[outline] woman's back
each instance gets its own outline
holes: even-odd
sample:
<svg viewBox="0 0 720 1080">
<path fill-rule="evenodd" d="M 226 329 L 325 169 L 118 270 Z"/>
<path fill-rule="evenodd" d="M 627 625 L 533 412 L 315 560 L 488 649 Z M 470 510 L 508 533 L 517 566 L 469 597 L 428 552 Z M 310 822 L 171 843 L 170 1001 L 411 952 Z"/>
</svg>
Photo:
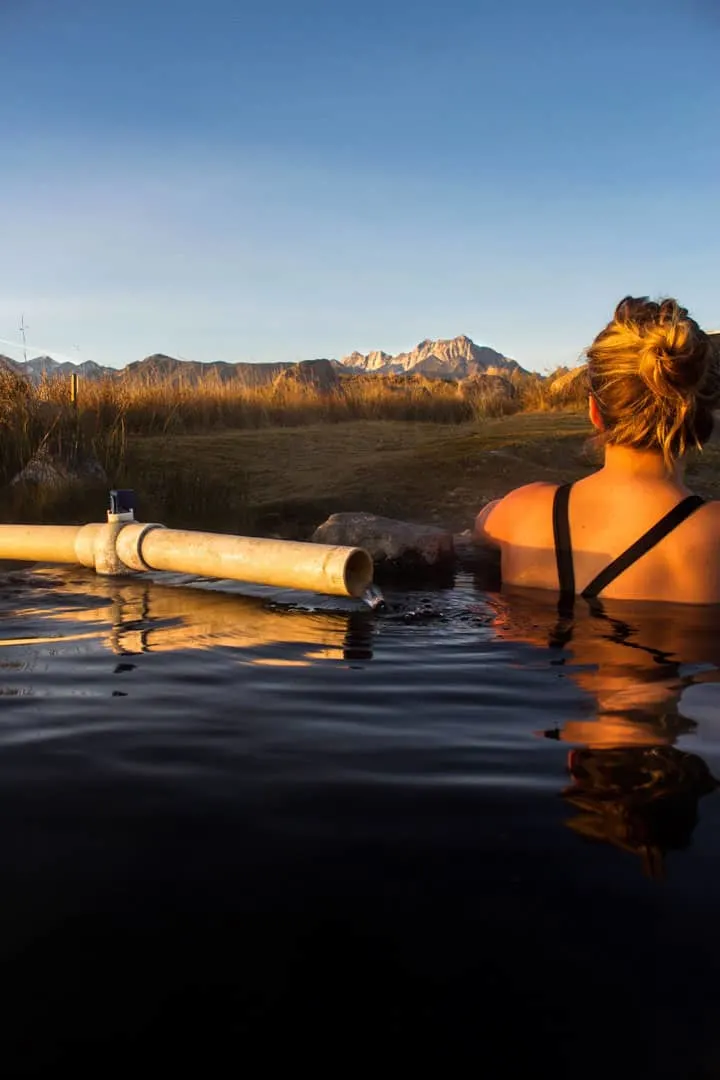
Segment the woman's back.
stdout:
<svg viewBox="0 0 720 1080">
<path fill-rule="evenodd" d="M 588 350 L 588 365 L 579 371 L 587 376 L 590 419 L 605 446 L 605 467 L 564 491 L 551 484 L 537 483 L 520 488 L 480 513 L 475 527 L 478 538 L 500 546 L 502 554 L 502 574 L 504 583 L 612 598 L 693 603 L 720 603 L 720 503 L 703 503 L 683 485 L 683 464 L 687 452 L 707 441 L 713 430 L 713 410 L 720 400 L 720 357 L 703 331 L 675 301 L 652 302 L 628 297 L 618 305 L 615 316 Z M 615 560 L 627 553 L 621 564 L 595 581 Z"/>
<path fill-rule="evenodd" d="M 618 476 L 613 469 L 605 469 L 573 484 L 567 507 L 576 593 L 582 593 L 589 583 L 690 493 L 682 485 L 640 475 Z M 602 590 L 601 595 L 609 598 L 694 603 L 720 603 L 720 503 L 706 503 L 697 509 Z M 503 581 L 508 584 L 556 590 L 560 589 L 553 521 L 553 508 L 557 487 L 548 483 L 536 483 L 516 490 L 494 507 L 484 523 L 484 536 L 501 547 Z"/>
</svg>

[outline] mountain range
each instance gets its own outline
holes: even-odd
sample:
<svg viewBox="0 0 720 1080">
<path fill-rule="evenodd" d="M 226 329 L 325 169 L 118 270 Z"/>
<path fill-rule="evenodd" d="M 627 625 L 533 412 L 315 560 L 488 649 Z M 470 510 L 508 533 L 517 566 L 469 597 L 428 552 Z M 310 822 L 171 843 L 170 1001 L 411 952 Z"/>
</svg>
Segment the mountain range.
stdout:
<svg viewBox="0 0 720 1080">
<path fill-rule="evenodd" d="M 21 363 L 0 354 L 0 370 L 5 368 L 36 382 L 44 375 L 50 377 L 68 376 L 73 372 L 85 379 L 154 379 L 173 382 L 182 381 L 196 382 L 209 375 L 223 382 L 239 380 L 248 386 L 261 386 L 273 383 L 280 373 L 300 366 L 292 362 L 261 363 L 239 362 L 235 363 L 217 362 L 206 363 L 178 359 L 162 354 L 153 354 L 140 361 L 133 362 L 120 369 L 100 365 L 91 361 L 75 364 L 69 361 L 59 362 L 48 356 L 38 356 Z M 461 335 L 452 339 L 423 340 L 411 351 L 392 355 L 382 351 L 354 352 L 340 360 L 328 361 L 339 375 L 371 374 L 384 375 L 410 374 L 449 380 L 460 380 L 476 374 L 509 374 L 526 371 L 517 362 L 486 346 L 478 346 L 467 336 Z M 720 349 L 720 331 L 710 331 L 710 336 Z M 302 366 L 313 365 L 315 361 L 304 361 Z"/>
<path fill-rule="evenodd" d="M 68 361 L 64 362 L 58 362 L 48 356 L 39 356 L 25 361 L 15 361 L 4 355 L 0 355 L 0 368 L 8 369 L 24 376 L 35 382 L 39 381 L 44 375 L 51 376 L 69 375 L 74 372 L 83 378 L 92 379 L 98 379 L 108 375 L 117 375 L 117 369 L 101 366 L 92 361 L 87 361 L 77 364 Z"/>
<path fill-rule="evenodd" d="M 462 335 L 452 339 L 428 340 L 421 341 L 412 351 L 393 356 L 379 350 L 365 355 L 355 352 L 344 358 L 341 363 L 348 370 L 357 372 L 361 371 L 379 374 L 420 374 L 431 378 L 462 379 L 471 375 L 485 373 L 506 374 L 523 370 L 517 362 L 486 346 L 479 346 L 466 336 Z"/>
<path fill-rule="evenodd" d="M 225 383 L 239 378 L 244 384 L 254 386 L 271 384 L 281 372 L 297 365 L 289 362 L 265 363 L 229 363 L 221 362 L 205 363 L 179 359 L 162 354 L 153 354 L 140 361 L 133 362 L 121 369 L 105 367 L 91 361 L 75 364 L 69 361 L 59 362 L 48 356 L 37 356 L 22 363 L 0 355 L 0 365 L 37 382 L 43 377 L 67 376 L 75 372 L 84 379 L 117 378 L 196 381 L 209 375 Z M 462 335 L 452 339 L 424 340 L 411 351 L 394 355 L 379 351 L 363 354 L 354 352 L 340 361 L 330 361 L 338 374 L 417 374 L 432 378 L 459 380 L 474 374 L 491 373 L 507 374 L 523 370 L 517 362 L 486 346 L 478 346 L 468 337 Z"/>
</svg>

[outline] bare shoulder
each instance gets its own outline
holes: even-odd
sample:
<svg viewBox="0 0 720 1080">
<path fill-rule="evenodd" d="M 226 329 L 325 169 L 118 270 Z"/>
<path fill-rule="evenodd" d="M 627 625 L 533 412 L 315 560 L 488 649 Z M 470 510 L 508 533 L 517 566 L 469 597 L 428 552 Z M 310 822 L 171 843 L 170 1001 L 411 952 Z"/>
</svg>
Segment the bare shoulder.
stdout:
<svg viewBox="0 0 720 1080">
<path fill-rule="evenodd" d="M 712 576 L 717 578 L 718 588 L 720 588 L 720 524 L 720 501 L 708 501 L 699 507 L 684 520 L 678 530 L 676 542 L 668 549 L 668 553 L 672 550 L 675 557 L 687 571 L 707 577 L 712 567 Z"/>
<path fill-rule="evenodd" d="M 558 485 L 544 481 L 536 481 L 515 489 L 502 498 L 482 509 L 476 520 L 475 532 L 478 537 L 496 543 L 510 540 L 519 523 L 527 524 L 535 513 L 545 515 L 554 493 Z"/>
<path fill-rule="evenodd" d="M 674 571 L 682 582 L 683 598 L 687 603 L 720 604 L 720 501 L 710 501 L 701 506 L 683 522 L 671 556 L 675 561 Z"/>
<path fill-rule="evenodd" d="M 695 511 L 688 520 L 688 524 L 692 524 L 698 532 L 709 532 L 713 535 L 720 541 L 720 501 L 716 500 L 712 500 L 706 502 Z"/>
<path fill-rule="evenodd" d="M 508 507 L 522 503 L 526 504 L 530 501 L 535 501 L 539 499 L 544 502 L 551 493 L 554 493 L 558 486 L 557 484 L 545 481 L 535 481 L 515 489 L 510 492 L 500 501 L 499 505 Z"/>
</svg>

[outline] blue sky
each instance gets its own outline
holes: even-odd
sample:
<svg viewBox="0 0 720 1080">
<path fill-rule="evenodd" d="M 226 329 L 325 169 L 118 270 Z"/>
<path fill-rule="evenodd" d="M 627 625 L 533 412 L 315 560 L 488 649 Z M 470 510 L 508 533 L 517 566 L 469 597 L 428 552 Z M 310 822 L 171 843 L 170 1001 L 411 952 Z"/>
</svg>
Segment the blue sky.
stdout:
<svg viewBox="0 0 720 1080">
<path fill-rule="evenodd" d="M 706 326 L 720 327 L 720 8 L 719 0 L 412 0 L 115 0 L 0 0 L 0 339 L 17 342 L 20 314 L 25 313 L 30 354 L 46 351 L 120 366 L 156 351 L 198 360 L 294 360 L 381 348 L 395 353 L 428 338 L 466 334 L 540 370 L 576 359 L 625 293 L 678 296 Z M 0 350 L 19 359 L 19 349 L 0 343 Z"/>
</svg>

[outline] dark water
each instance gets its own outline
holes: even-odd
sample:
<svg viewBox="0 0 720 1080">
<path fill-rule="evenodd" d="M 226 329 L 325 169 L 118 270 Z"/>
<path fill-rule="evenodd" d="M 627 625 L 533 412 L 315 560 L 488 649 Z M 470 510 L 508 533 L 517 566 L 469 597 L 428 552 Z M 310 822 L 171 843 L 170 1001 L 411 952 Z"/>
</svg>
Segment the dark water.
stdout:
<svg viewBox="0 0 720 1080">
<path fill-rule="evenodd" d="M 462 575 L 452 590 L 389 594 L 390 610 L 379 615 L 336 601 L 280 594 L 260 597 L 144 580 L 112 582 L 83 573 L 45 570 L 5 578 L 0 587 L 0 934 L 4 994 L 1 1074 L 53 1075 L 62 1065 L 96 1075 L 264 1074 L 276 1065 L 337 1075 L 440 1067 L 443 1075 L 511 1076 L 519 1068 L 565 1076 L 720 1077 L 720 746 L 720 647 L 715 610 L 622 606 L 559 624 L 550 599 L 492 594 Z"/>
</svg>

